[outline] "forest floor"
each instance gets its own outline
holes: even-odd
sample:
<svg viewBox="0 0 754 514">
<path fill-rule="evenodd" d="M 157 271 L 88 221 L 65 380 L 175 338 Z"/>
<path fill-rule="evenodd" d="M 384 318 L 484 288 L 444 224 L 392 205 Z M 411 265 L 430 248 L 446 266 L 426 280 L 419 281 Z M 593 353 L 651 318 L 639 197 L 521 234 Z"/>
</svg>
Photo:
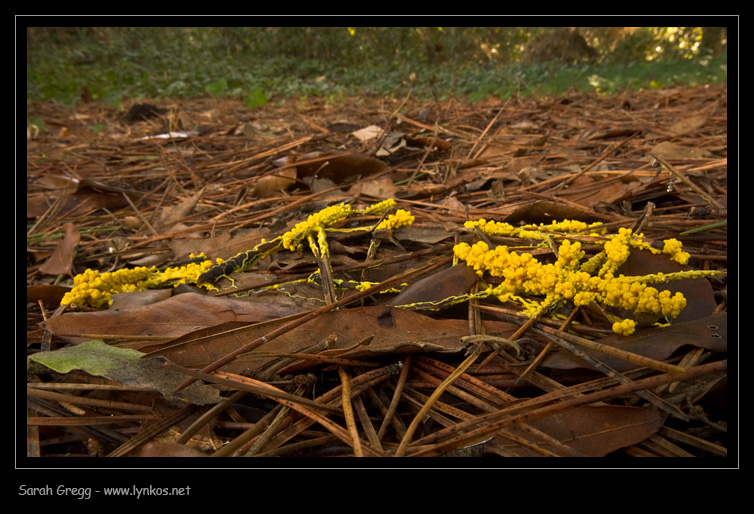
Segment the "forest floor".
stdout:
<svg viewBox="0 0 754 514">
<path fill-rule="evenodd" d="M 582 94 L 471 103 L 453 99 L 438 103 L 362 98 L 332 104 L 316 99 L 270 104 L 251 110 L 240 101 L 208 99 L 132 104 L 123 111 L 93 101 L 72 108 L 46 102 L 30 105 L 27 135 L 27 456 L 556 456 L 626 457 L 637 456 L 728 457 L 727 412 L 727 88 L 722 85 L 632 92 L 610 97 Z M 233 259 L 204 288 L 192 283 L 119 293 L 101 306 L 60 303 L 74 285 L 73 278 L 89 269 L 103 273 L 144 266 L 156 271 L 184 265 L 198 259 Z M 686 306 L 675 318 L 615 304 L 575 279 L 590 261 L 608 256 L 608 241 L 623 241 L 626 255 L 607 276 L 592 269 L 594 280 L 626 275 L 685 298 Z M 478 274 L 464 263 L 463 245 L 483 250 L 497 247 L 510 253 L 486 252 Z M 413 224 L 377 229 L 397 208 L 411 213 Z M 672 261 L 662 241 L 680 240 L 689 260 Z M 635 320 L 636 332 L 620 336 L 611 328 L 618 319 Z M 521 279 L 510 295 L 490 294 L 490 288 L 512 282 Z M 569 287 L 596 300 L 577 305 Z M 569 262 L 566 240 L 584 251 Z M 481 219 L 509 224 L 500 226 L 466 224 Z M 302 247 L 282 246 L 286 232 Z M 391 198 L 388 210 L 368 209 Z M 658 272 L 679 279 L 664 282 Z"/>
</svg>

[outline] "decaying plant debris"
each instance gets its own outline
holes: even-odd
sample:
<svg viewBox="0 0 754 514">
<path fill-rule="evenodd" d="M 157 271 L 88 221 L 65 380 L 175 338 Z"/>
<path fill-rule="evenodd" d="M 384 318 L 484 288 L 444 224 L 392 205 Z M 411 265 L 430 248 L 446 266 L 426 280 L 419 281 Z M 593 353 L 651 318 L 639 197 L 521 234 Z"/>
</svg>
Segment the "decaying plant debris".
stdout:
<svg viewBox="0 0 754 514">
<path fill-rule="evenodd" d="M 600 224 L 613 232 L 624 226 L 654 242 L 676 237 L 692 256 L 686 269 L 727 270 L 727 90 L 722 86 L 629 92 L 611 97 L 571 94 L 556 98 L 519 98 L 481 103 L 359 99 L 349 103 L 287 102 L 250 110 L 238 101 L 218 100 L 167 102 L 130 109 L 137 117 L 92 102 L 71 110 L 50 103 L 29 107 L 30 118 L 45 124 L 30 124 L 27 136 L 27 250 L 28 454 L 32 456 L 610 456 L 727 456 L 727 277 L 695 279 L 676 284 L 688 298 L 687 308 L 670 326 L 658 327 L 651 318 L 632 337 L 614 335 L 599 309 L 580 309 L 525 325 L 514 304 L 476 299 L 435 310 L 401 308 L 465 294 L 480 286 L 469 268 L 451 265 L 454 244 L 481 236 L 463 228 L 464 221 L 485 218 L 517 225 L 571 219 Z M 391 197 L 416 218 L 413 225 L 382 233 L 329 233 L 329 276 L 307 281 L 321 266 L 308 249 L 266 256 L 251 269 L 221 279 L 210 293 L 185 286 L 116 295 L 110 309 L 57 308 L 77 272 L 186 262 L 192 253 L 226 259 L 276 237 L 326 206 L 346 202 L 359 208 Z M 676 271 L 660 259 L 634 259 L 631 275 Z M 335 287 L 340 280 L 378 284 L 372 291 Z M 352 224 L 376 223 L 380 216 L 349 219 Z"/>
</svg>

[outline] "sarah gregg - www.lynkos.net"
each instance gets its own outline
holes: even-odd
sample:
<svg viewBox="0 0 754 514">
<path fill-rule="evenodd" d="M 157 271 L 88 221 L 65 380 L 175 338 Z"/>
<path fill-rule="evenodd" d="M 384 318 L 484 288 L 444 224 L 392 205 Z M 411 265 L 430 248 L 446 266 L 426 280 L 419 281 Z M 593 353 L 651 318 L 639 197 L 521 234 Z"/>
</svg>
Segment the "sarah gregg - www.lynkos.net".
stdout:
<svg viewBox="0 0 754 514">
<path fill-rule="evenodd" d="M 74 487 L 63 485 L 59 485 L 55 487 L 47 485 L 38 487 L 19 485 L 19 496 L 46 496 L 69 497 L 85 500 L 91 498 L 93 494 L 108 496 L 126 496 L 139 498 L 143 497 L 166 496 L 189 496 L 191 487 L 190 486 L 180 487 L 157 487 L 151 486 L 141 487 L 135 486 L 105 487 L 94 489 L 91 487 Z"/>
</svg>

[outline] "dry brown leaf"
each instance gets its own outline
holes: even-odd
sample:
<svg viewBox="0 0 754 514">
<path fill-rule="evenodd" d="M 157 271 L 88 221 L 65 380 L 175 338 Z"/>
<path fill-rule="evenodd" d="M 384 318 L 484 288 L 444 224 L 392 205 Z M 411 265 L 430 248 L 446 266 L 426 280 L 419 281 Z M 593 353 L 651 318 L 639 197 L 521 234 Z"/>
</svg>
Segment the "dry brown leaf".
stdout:
<svg viewBox="0 0 754 514">
<path fill-rule="evenodd" d="M 28 193 L 27 198 L 27 217 L 34 218 L 40 216 L 46 212 L 52 205 L 59 201 L 60 205 L 55 214 L 70 217 L 90 211 L 104 208 L 113 212 L 128 206 L 128 202 L 121 193 L 109 192 L 94 189 L 79 182 L 72 182 L 61 190 L 47 191 L 39 193 Z M 76 185 L 75 191 L 71 185 Z"/>
<path fill-rule="evenodd" d="M 649 153 L 669 161 L 693 159 L 700 159 L 712 157 L 712 154 L 704 148 L 699 148 L 666 141 L 664 141 L 652 148 Z"/>
<path fill-rule="evenodd" d="M 297 168 L 293 166 L 271 175 L 266 175 L 258 180 L 254 188 L 253 195 L 259 198 L 267 198 L 277 196 L 291 187 L 295 184 L 298 172 Z"/>
<path fill-rule="evenodd" d="M 408 145 L 415 147 L 425 147 L 447 151 L 451 150 L 451 145 L 446 141 L 442 139 L 434 137 L 414 136 L 406 136 L 406 141 Z"/>
<path fill-rule="evenodd" d="M 362 194 L 381 199 L 393 198 L 395 195 L 398 188 L 393 185 L 393 179 L 386 176 L 384 176 L 369 180 L 362 180 L 353 185 L 349 190 L 349 194 L 357 196 Z"/>
<path fill-rule="evenodd" d="M 72 288 L 48 284 L 42 284 L 38 285 L 29 285 L 26 289 L 27 303 L 35 303 L 40 300 L 47 306 L 52 306 L 59 305 L 63 297 Z"/>
<path fill-rule="evenodd" d="M 474 270 L 464 264 L 460 264 L 433 273 L 409 286 L 387 303 L 391 306 L 401 306 L 419 303 L 430 303 L 439 302 L 446 299 L 467 294 L 478 278 Z"/>
<path fill-rule="evenodd" d="M 375 125 L 371 125 L 358 130 L 351 133 L 351 135 L 358 139 L 359 141 L 364 142 L 380 137 L 384 133 L 383 129 Z"/>
<path fill-rule="evenodd" d="M 554 221 L 569 219 L 582 221 L 588 223 L 607 221 L 607 219 L 598 215 L 593 210 L 582 209 L 566 204 L 547 201 L 537 201 L 528 203 L 517 209 L 505 218 L 505 222 L 511 224 L 516 224 L 520 222 L 540 224 L 538 223 L 550 224 Z"/>
<path fill-rule="evenodd" d="M 164 231 L 170 227 L 180 222 L 194 210 L 205 189 L 201 189 L 198 193 L 183 200 L 174 205 L 167 206 L 159 211 L 156 215 L 152 223 L 153 227 L 158 228 Z"/>
<path fill-rule="evenodd" d="M 511 175 L 515 175 L 524 168 L 533 167 L 541 160 L 539 157 L 529 156 L 522 157 L 516 157 L 511 160 L 507 166 L 506 171 Z"/>
<path fill-rule="evenodd" d="M 684 118 L 672 124 L 666 129 L 669 133 L 677 135 L 691 134 L 705 125 L 718 106 L 716 101 L 715 103 L 705 108 L 693 115 Z"/>
<path fill-rule="evenodd" d="M 52 275 L 59 275 L 66 274 L 72 276 L 73 253 L 80 240 L 80 235 L 78 231 L 72 223 L 66 223 L 63 227 L 65 234 L 59 243 L 52 255 L 38 268 L 41 272 Z"/>
<path fill-rule="evenodd" d="M 727 313 L 717 313 L 708 317 L 665 327 L 651 327 L 638 330 L 630 336 L 612 335 L 597 339 L 598 343 L 613 347 L 660 361 L 667 359 L 682 347 L 693 346 L 706 349 L 712 352 L 723 353 L 727 351 Z M 568 353 L 558 352 L 548 355 L 541 365 L 545 367 L 563 369 L 583 368 L 588 367 L 584 362 Z M 627 361 L 588 349 L 583 349 L 584 352 L 599 359 L 603 363 L 621 373 L 639 367 Z"/>
<path fill-rule="evenodd" d="M 52 317 L 41 323 L 42 327 L 63 338 L 77 340 L 84 336 L 95 335 L 102 337 L 133 336 L 146 336 L 177 337 L 204 328 L 232 321 L 240 321 L 252 323 L 283 317 L 300 312 L 295 307 L 282 307 L 272 304 L 262 304 L 246 301 L 195 294 L 182 294 L 154 304 L 123 310 L 114 307 L 104 311 L 72 313 Z"/>
<path fill-rule="evenodd" d="M 657 410 L 643 407 L 607 406 L 585 406 L 529 422 L 531 426 L 551 436 L 588 457 L 602 457 L 619 449 L 637 444 L 657 432 L 664 424 L 665 414 Z M 530 457 L 541 456 L 536 451 L 519 446 L 514 443 L 506 444 L 498 441 L 497 446 L 517 456 Z M 533 443 L 546 450 L 559 454 L 558 449 L 544 442 L 533 439 Z"/>
<path fill-rule="evenodd" d="M 448 223 L 442 226 L 419 224 L 414 224 L 410 226 L 401 227 L 393 231 L 393 235 L 396 240 L 409 241 L 435 244 L 452 237 L 457 233 L 459 226 L 453 223 Z"/>
<path fill-rule="evenodd" d="M 620 177 L 608 178 L 598 177 L 594 175 L 582 175 L 574 180 L 569 188 L 559 193 L 559 197 L 584 206 L 593 206 L 602 203 L 610 204 L 624 197 L 632 189 L 639 187 L 639 182 L 623 182 Z"/>
<path fill-rule="evenodd" d="M 364 307 L 328 312 L 278 337 L 250 352 L 242 355 L 221 369 L 225 371 L 255 375 L 277 360 L 268 353 L 307 353 L 314 346 L 327 340 L 329 344 L 328 349 L 351 349 L 340 356 L 350 358 L 358 358 L 417 352 L 455 353 L 465 348 L 460 338 L 468 335 L 468 320 L 438 320 L 406 309 L 390 307 Z M 175 341 L 170 343 L 171 350 L 166 352 L 155 352 L 182 366 L 194 368 L 201 368 L 250 342 L 262 337 L 283 324 L 283 320 L 211 337 L 192 344 L 190 336 L 182 338 L 181 344 L 176 346 Z M 486 321 L 485 326 L 490 334 L 506 337 L 512 335 L 518 326 L 506 322 Z M 290 373 L 311 367 L 311 362 L 304 362 L 300 367 L 288 368 L 285 372 Z"/>
<path fill-rule="evenodd" d="M 296 162 L 299 172 L 299 178 L 314 176 L 321 178 L 326 178 L 332 180 L 336 183 L 341 183 L 358 175 L 365 176 L 386 170 L 387 166 L 383 161 L 358 153 L 349 153 L 347 154 L 324 155 L 311 159 Z"/>
<path fill-rule="evenodd" d="M 208 455 L 198 450 L 182 444 L 167 442 L 150 442 L 142 446 L 136 454 L 137 457 L 168 457 L 172 458 L 183 457 L 207 457 Z"/>
</svg>

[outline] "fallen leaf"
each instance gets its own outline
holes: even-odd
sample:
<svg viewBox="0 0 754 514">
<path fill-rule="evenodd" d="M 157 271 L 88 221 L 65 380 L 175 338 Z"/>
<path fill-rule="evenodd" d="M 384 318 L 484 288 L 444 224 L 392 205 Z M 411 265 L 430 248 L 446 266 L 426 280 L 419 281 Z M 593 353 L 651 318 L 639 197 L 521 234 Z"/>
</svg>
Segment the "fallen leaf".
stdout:
<svg viewBox="0 0 754 514">
<path fill-rule="evenodd" d="M 660 143 L 650 150 L 649 154 L 656 155 L 664 160 L 673 161 L 695 159 L 709 158 L 713 155 L 705 149 L 665 141 Z"/>
<path fill-rule="evenodd" d="M 393 307 L 361 307 L 328 312 L 262 345 L 253 351 L 241 355 L 221 369 L 233 373 L 247 373 L 260 379 L 271 378 L 262 374 L 266 368 L 280 359 L 269 354 L 287 354 L 304 352 L 327 339 L 329 350 L 348 350 L 339 356 L 356 359 L 401 353 L 424 352 L 453 353 L 462 351 L 465 346 L 460 339 L 469 333 L 468 320 L 436 319 L 405 309 Z M 201 368 L 282 326 L 288 320 L 283 320 L 250 327 L 219 334 L 213 337 L 202 337 L 194 342 L 191 336 L 183 337 L 180 345 L 170 342 L 168 351 L 159 351 L 159 344 L 143 350 L 151 352 L 147 355 L 163 355 L 171 361 L 184 367 Z M 513 334 L 518 327 L 512 323 L 485 320 L 484 324 L 489 334 L 507 337 Z M 299 366 L 286 368 L 286 373 L 297 372 L 317 364 L 306 361 Z"/>
<path fill-rule="evenodd" d="M 387 168 L 387 164 L 379 160 L 360 153 L 347 153 L 349 154 L 322 155 L 315 158 L 297 161 L 296 165 L 298 168 L 300 178 L 312 176 L 316 176 L 319 178 L 326 178 L 332 180 L 336 183 L 341 183 L 360 175 L 364 176 L 383 171 Z"/>
<path fill-rule="evenodd" d="M 92 210 L 106 209 L 112 212 L 128 206 L 128 202 L 121 193 L 104 192 L 85 185 L 78 181 L 65 187 L 64 191 L 47 191 L 40 193 L 34 193 L 27 195 L 27 217 L 34 218 L 43 215 L 56 202 L 60 201 L 60 206 L 55 215 L 71 218 Z M 72 190 L 72 185 L 76 185 L 76 190 Z"/>
<path fill-rule="evenodd" d="M 68 340 L 95 335 L 101 338 L 106 336 L 115 337 L 119 336 L 178 337 L 202 328 L 218 325 L 230 321 L 240 321 L 252 323 L 283 317 L 300 312 L 300 309 L 247 301 L 189 293 L 172 297 L 154 304 L 127 309 L 111 308 L 103 311 L 68 313 L 50 318 L 40 324 L 54 335 Z"/>
<path fill-rule="evenodd" d="M 26 288 L 27 303 L 37 303 L 38 300 L 42 300 L 43 303 L 48 306 L 54 306 L 59 305 L 64 295 L 72 289 L 70 287 L 58 286 L 50 284 L 43 284 L 39 285 L 31 285 Z"/>
<path fill-rule="evenodd" d="M 655 409 L 620 406 L 584 406 L 561 413 L 528 422 L 530 426 L 547 434 L 588 457 L 602 457 L 612 452 L 641 442 L 658 431 L 664 425 L 665 414 Z M 536 457 L 542 454 L 514 443 L 506 444 L 498 441 L 497 447 L 506 450 L 513 455 L 523 457 Z M 560 455 L 559 450 L 555 447 L 536 439 L 531 441 L 539 447 Z"/>
<path fill-rule="evenodd" d="M 367 195 L 376 198 L 382 199 L 393 198 L 396 194 L 398 188 L 393 185 L 393 181 L 390 177 L 384 176 L 369 180 L 360 180 L 349 189 L 349 194 L 356 196 L 363 195 Z"/>
<path fill-rule="evenodd" d="M 406 136 L 406 141 L 410 146 L 419 147 L 423 147 L 434 148 L 446 151 L 448 151 L 451 149 L 451 145 L 447 142 L 439 138 L 434 137 L 414 136 Z"/>
<path fill-rule="evenodd" d="M 267 198 L 279 195 L 291 187 L 295 184 L 298 172 L 297 168 L 294 166 L 285 169 L 274 174 L 264 176 L 259 179 L 255 185 L 253 195 L 258 198 Z"/>
<path fill-rule="evenodd" d="M 147 388 L 159 391 L 168 398 L 178 398 L 199 405 L 214 404 L 222 399 L 215 388 L 197 383 L 181 391 L 177 395 L 172 392 L 186 379 L 184 374 L 171 370 L 164 366 L 164 358 L 142 359 L 144 354 L 135 350 L 110 346 L 101 341 L 94 340 L 57 350 L 37 353 L 29 356 L 30 360 L 37 362 L 59 373 L 68 373 L 74 370 L 82 370 L 92 375 L 105 377 L 124 385 Z"/>
<path fill-rule="evenodd" d="M 523 222 L 527 223 L 546 224 L 550 224 L 554 221 L 564 220 L 568 219 L 581 221 L 587 223 L 591 223 L 607 221 L 605 217 L 598 216 L 593 211 L 576 207 L 566 204 L 547 201 L 535 201 L 537 202 L 528 203 L 518 208 L 512 213 L 505 218 L 504 222 L 514 225 Z"/>
<path fill-rule="evenodd" d="M 661 361 L 667 359 L 682 347 L 693 346 L 706 349 L 712 352 L 723 353 L 727 351 L 727 313 L 723 312 L 704 318 L 665 327 L 651 327 L 638 330 L 630 336 L 610 335 L 599 339 L 595 342 Z M 557 351 L 547 356 L 542 363 L 544 367 L 560 369 L 589 368 L 587 364 L 569 353 Z M 622 372 L 637 368 L 638 366 L 627 361 L 585 348 L 581 348 L 585 352 L 617 371 Z"/>
<path fill-rule="evenodd" d="M 689 116 L 678 121 L 669 126 L 666 131 L 672 134 L 677 135 L 689 134 L 695 132 L 706 124 L 716 109 L 717 107 L 717 101 L 697 113 Z"/>
<path fill-rule="evenodd" d="M 622 177 L 605 178 L 594 175 L 582 175 L 574 180 L 571 184 L 569 188 L 559 193 L 559 197 L 563 198 L 568 201 L 585 206 L 594 206 L 600 204 L 611 204 L 618 201 L 626 196 L 631 190 L 639 187 L 639 182 L 624 182 Z"/>
<path fill-rule="evenodd" d="M 477 281 L 478 277 L 476 273 L 471 267 L 460 264 L 435 272 L 424 278 L 410 285 L 389 301 L 387 305 L 394 306 L 409 306 L 413 304 L 425 304 L 425 308 L 433 308 L 433 304 L 443 300 L 466 294 Z"/>
<path fill-rule="evenodd" d="M 80 240 L 80 235 L 78 231 L 72 223 L 66 223 L 63 227 L 65 234 L 61 240 L 53 253 L 39 268 L 41 272 L 52 275 L 61 275 L 66 274 L 72 276 L 72 267 L 74 251 Z"/>
<path fill-rule="evenodd" d="M 112 295 L 112 309 L 117 309 L 121 311 L 155 304 L 165 300 L 173 296 L 173 289 L 153 289 L 153 290 L 130 292 L 132 293 L 116 294 Z"/>
<path fill-rule="evenodd" d="M 364 142 L 374 139 L 381 136 L 383 132 L 382 128 L 375 125 L 371 125 L 358 130 L 351 133 L 352 136 L 356 137 L 359 141 Z"/>
<path fill-rule="evenodd" d="M 121 366 L 138 363 L 143 355 L 139 351 L 108 346 L 103 341 L 89 341 L 82 344 L 58 350 L 33 354 L 29 358 L 46 366 L 59 373 L 68 373 L 75 369 L 84 370 L 93 375 L 104 376 Z"/>
<path fill-rule="evenodd" d="M 187 198 L 174 205 L 167 206 L 159 211 L 152 222 L 153 227 L 161 229 L 162 231 L 180 222 L 194 210 L 203 192 L 202 188 L 198 193 Z"/>
<path fill-rule="evenodd" d="M 511 160 L 508 165 L 506 169 L 509 175 L 516 175 L 520 171 L 525 168 L 530 167 L 534 167 L 542 159 L 538 157 L 532 157 L 526 156 L 524 157 L 516 157 Z"/>
<path fill-rule="evenodd" d="M 393 235 L 395 239 L 400 240 L 435 244 L 446 239 L 454 237 L 459 229 L 459 225 L 452 223 L 448 223 L 442 226 L 436 226 L 425 224 L 416 224 L 409 226 L 401 227 L 393 231 Z"/>
</svg>

